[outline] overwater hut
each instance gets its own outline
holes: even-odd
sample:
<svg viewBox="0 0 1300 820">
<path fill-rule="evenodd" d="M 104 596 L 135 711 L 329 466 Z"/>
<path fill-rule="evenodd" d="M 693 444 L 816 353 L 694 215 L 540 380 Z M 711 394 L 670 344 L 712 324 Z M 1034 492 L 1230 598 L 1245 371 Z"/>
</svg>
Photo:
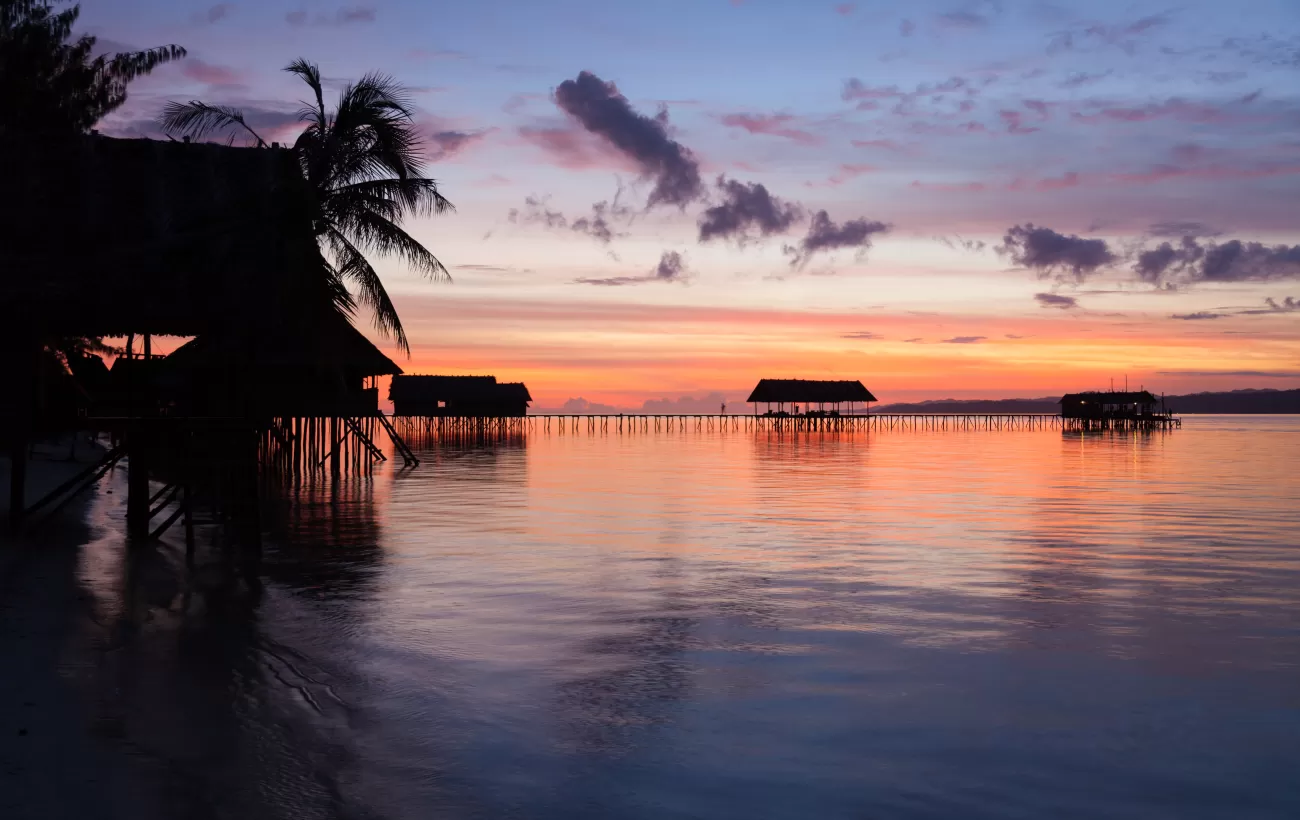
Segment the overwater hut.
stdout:
<svg viewBox="0 0 1300 820">
<path fill-rule="evenodd" d="M 393 378 L 390 388 L 390 397 L 394 405 L 394 415 L 403 416 L 510 417 L 526 416 L 531 397 L 524 383 L 499 383 L 494 376 L 401 375 Z"/>
<path fill-rule="evenodd" d="M 876 401 L 876 397 L 858 380 L 761 379 L 747 400 L 754 405 L 754 412 L 758 415 L 758 405 L 763 404 L 767 415 L 805 412 L 809 414 L 839 415 L 846 409 L 851 414 L 855 413 L 859 404 L 869 412 L 870 402 Z"/>
<path fill-rule="evenodd" d="M 1093 391 L 1064 395 L 1060 401 L 1061 417 L 1069 419 L 1098 420 L 1136 420 L 1152 418 L 1158 415 L 1157 411 L 1160 401 L 1148 390 L 1118 392 L 1114 391 Z"/>
<path fill-rule="evenodd" d="M 206 415 L 266 418 L 373 416 L 379 411 L 377 377 L 400 375 L 403 370 L 338 313 L 324 311 L 289 322 L 260 327 L 246 325 L 209 331 L 186 343 L 162 361 L 158 387 L 168 413 L 185 416 Z"/>
</svg>

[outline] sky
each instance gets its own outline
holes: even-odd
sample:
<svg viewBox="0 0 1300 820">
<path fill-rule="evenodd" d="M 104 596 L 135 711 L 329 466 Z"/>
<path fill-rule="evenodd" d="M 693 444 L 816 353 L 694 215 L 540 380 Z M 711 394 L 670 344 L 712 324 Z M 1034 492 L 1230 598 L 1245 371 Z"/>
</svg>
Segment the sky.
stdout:
<svg viewBox="0 0 1300 820">
<path fill-rule="evenodd" d="M 883 402 L 952 397 L 1049 396 L 1123 381 L 1159 392 L 1300 387 L 1300 5 L 1293 0 L 1026 2 L 1006 0 L 827 3 L 766 0 L 697 0 L 450 3 L 408 0 L 344 3 L 85 0 L 80 24 L 106 51 L 178 43 L 190 54 L 133 85 L 128 104 L 99 126 L 110 136 L 159 136 L 156 119 L 166 101 L 196 99 L 240 107 L 265 138 L 292 141 L 304 85 L 280 69 L 298 56 L 319 63 L 331 93 L 370 70 L 391 75 L 410 89 L 430 171 L 457 212 L 408 222 L 407 228 L 449 267 L 454 283 L 431 284 L 389 259 L 378 264 L 412 342 L 409 360 L 359 323 L 409 373 L 480 374 L 527 383 L 538 407 L 714 408 L 721 398 L 739 405 L 760 377 L 861 379 Z"/>
</svg>

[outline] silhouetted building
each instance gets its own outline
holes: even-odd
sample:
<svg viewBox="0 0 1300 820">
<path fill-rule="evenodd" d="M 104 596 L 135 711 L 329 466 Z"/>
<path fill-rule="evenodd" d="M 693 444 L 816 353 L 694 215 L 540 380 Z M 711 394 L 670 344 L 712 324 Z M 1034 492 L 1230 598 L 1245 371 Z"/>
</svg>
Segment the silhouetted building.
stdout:
<svg viewBox="0 0 1300 820">
<path fill-rule="evenodd" d="M 754 404 L 756 414 L 758 404 L 765 404 L 768 413 L 772 412 L 772 405 L 776 405 L 778 413 L 785 413 L 787 405 L 793 408 L 800 407 L 809 412 L 839 414 L 846 403 L 852 413 L 860 402 L 869 409 L 869 403 L 878 399 L 858 380 L 761 379 L 746 401 Z M 834 406 L 828 411 L 828 405 Z"/>
<path fill-rule="evenodd" d="M 524 383 L 500 383 L 492 376 L 403 375 L 392 378 L 389 396 L 394 405 L 394 416 L 411 416 L 504 417 L 526 415 L 531 397 Z"/>
<path fill-rule="evenodd" d="M 1147 390 L 1130 392 L 1094 391 L 1064 395 L 1060 401 L 1062 418 L 1096 420 L 1149 418 L 1156 416 L 1159 400 Z"/>
<path fill-rule="evenodd" d="M 253 329 L 248 326 L 212 331 L 187 342 L 160 362 L 158 387 L 167 412 L 196 416 L 245 415 L 264 417 L 354 417 L 378 413 L 378 390 L 372 378 L 383 375 L 399 376 L 403 370 L 338 313 L 324 312 L 295 322 Z"/>
</svg>

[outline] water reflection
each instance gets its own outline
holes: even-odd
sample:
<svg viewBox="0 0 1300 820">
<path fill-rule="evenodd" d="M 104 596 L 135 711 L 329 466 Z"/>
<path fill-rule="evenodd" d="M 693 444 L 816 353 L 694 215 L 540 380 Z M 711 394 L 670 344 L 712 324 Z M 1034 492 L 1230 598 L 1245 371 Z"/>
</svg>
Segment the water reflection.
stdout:
<svg viewBox="0 0 1300 820">
<path fill-rule="evenodd" d="M 269 508 L 264 590 L 260 596 L 181 571 L 174 547 L 132 552 L 111 534 L 112 503 L 92 509 L 80 577 L 94 598 L 93 722 L 105 743 L 127 752 L 131 782 L 162 816 L 318 817 L 1005 817 L 1291 817 L 1300 811 L 1292 764 L 1300 758 L 1300 559 L 1296 545 L 1300 423 L 1229 421 L 1154 435 L 1021 432 L 591 435 L 422 442 L 419 468 L 288 488 Z"/>
</svg>

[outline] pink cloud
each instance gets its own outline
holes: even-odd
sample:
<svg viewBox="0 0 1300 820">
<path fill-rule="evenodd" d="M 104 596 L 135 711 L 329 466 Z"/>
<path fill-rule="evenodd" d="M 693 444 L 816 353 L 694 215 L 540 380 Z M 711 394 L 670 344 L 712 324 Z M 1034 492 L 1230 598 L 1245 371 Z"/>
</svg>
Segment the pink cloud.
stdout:
<svg viewBox="0 0 1300 820">
<path fill-rule="evenodd" d="M 864 164 L 841 164 L 836 172 L 825 180 L 817 182 L 809 181 L 804 183 L 808 187 L 837 187 L 857 177 L 878 170 L 875 166 Z"/>
<path fill-rule="evenodd" d="M 838 14 L 846 16 L 851 15 L 856 11 L 857 7 L 855 3 L 843 3 L 836 6 L 835 10 Z"/>
<path fill-rule="evenodd" d="M 790 126 L 797 119 L 793 115 L 787 114 L 764 115 L 760 114 L 738 113 L 721 116 L 720 120 L 725 126 L 742 129 L 752 134 L 760 134 L 785 138 L 801 144 L 813 145 L 823 143 L 823 138 L 808 131 Z"/>
<path fill-rule="evenodd" d="M 1210 105 L 1189 102 L 1180 98 L 1173 98 L 1161 103 L 1155 103 L 1140 107 L 1107 107 L 1091 113 L 1075 112 L 1073 118 L 1082 122 L 1141 122 L 1167 118 L 1185 122 L 1202 123 L 1219 123 L 1228 121 L 1231 117 L 1224 109 Z"/>
<path fill-rule="evenodd" d="M 897 141 L 886 139 L 862 140 L 855 139 L 850 141 L 854 147 L 865 148 L 878 148 L 884 150 L 902 153 L 910 150 L 905 146 Z"/>
<path fill-rule="evenodd" d="M 526 143 L 537 147 L 559 167 L 575 170 L 598 168 L 639 171 L 639 167 L 625 156 L 591 135 L 583 129 L 565 125 L 560 127 L 520 127 L 516 133 Z"/>
<path fill-rule="evenodd" d="M 1023 120 L 1023 115 L 1020 111 L 1004 110 L 999 111 L 999 116 L 1005 125 L 1008 133 L 1015 134 L 1026 134 L 1035 132 L 1041 129 L 1024 125 Z"/>
<path fill-rule="evenodd" d="M 921 190 L 943 192 L 984 192 L 988 187 L 985 183 L 979 182 L 957 183 L 924 183 L 915 179 L 910 185 L 911 188 Z"/>
<path fill-rule="evenodd" d="M 190 80 L 211 85 L 237 85 L 241 83 L 241 76 L 232 69 L 222 66 L 211 64 L 196 58 L 188 58 L 180 62 L 182 75 Z"/>
</svg>

